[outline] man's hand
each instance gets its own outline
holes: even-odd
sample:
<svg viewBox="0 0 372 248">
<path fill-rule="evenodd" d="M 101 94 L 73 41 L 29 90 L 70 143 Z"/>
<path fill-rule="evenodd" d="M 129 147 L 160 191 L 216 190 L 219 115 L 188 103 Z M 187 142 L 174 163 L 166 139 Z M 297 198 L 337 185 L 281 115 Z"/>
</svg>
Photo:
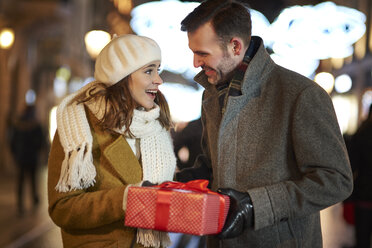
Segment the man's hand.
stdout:
<svg viewBox="0 0 372 248">
<path fill-rule="evenodd" d="M 248 193 L 244 192 L 240 192 L 233 189 L 227 188 L 221 188 L 216 191 L 221 194 L 226 195 L 230 197 L 230 206 L 226 221 L 222 230 L 218 235 L 219 238 L 224 239 L 233 238 L 238 236 L 247 228 L 253 228 L 253 217 L 254 219 L 253 211 L 253 207 L 251 199 Z"/>
</svg>

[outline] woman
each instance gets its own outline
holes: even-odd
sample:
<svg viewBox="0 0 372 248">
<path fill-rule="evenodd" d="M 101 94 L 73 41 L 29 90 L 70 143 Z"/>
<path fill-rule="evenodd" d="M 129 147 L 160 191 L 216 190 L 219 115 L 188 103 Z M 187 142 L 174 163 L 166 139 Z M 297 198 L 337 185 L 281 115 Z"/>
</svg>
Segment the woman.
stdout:
<svg viewBox="0 0 372 248">
<path fill-rule="evenodd" d="M 170 244 L 166 233 L 149 230 L 138 230 L 124 226 L 127 190 L 132 185 L 140 186 L 144 181 L 156 184 L 165 181 L 172 180 L 176 163 L 169 131 L 171 124 L 169 109 L 165 99 L 157 87 L 163 82 L 158 73 L 161 59 L 160 47 L 150 38 L 133 35 L 124 35 L 115 38 L 100 52 L 95 65 L 95 80 L 77 92 L 66 97 L 58 107 L 57 116 L 57 131 L 50 152 L 48 164 L 48 183 L 49 213 L 52 219 L 61 229 L 64 247 L 164 247 Z"/>
</svg>

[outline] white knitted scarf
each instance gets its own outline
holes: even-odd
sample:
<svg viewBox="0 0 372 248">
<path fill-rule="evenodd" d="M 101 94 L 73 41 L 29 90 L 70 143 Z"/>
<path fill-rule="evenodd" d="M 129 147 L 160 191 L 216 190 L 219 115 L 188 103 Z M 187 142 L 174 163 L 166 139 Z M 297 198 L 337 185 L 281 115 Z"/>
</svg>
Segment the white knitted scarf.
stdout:
<svg viewBox="0 0 372 248">
<path fill-rule="evenodd" d="M 84 87 L 77 92 L 66 97 L 57 108 L 57 128 L 61 143 L 65 153 L 65 157 L 62 163 L 61 174 L 57 185 L 56 190 L 60 192 L 66 192 L 78 189 L 84 189 L 94 185 L 95 181 L 96 171 L 93 164 L 92 149 L 92 140 L 93 140 L 83 104 L 77 104 L 73 99 L 79 94 L 84 92 L 95 84 L 95 81 Z M 172 180 L 176 164 L 172 141 L 169 132 L 164 129 L 158 120 L 160 113 L 160 109 L 158 105 L 154 105 L 156 107 L 149 111 L 134 110 L 132 122 L 130 130 L 135 137 L 140 139 L 140 148 L 143 172 L 143 180 L 147 180 L 153 183 L 159 183 Z M 151 230 L 138 229 L 137 242 L 142 244 L 146 247 L 151 247 L 170 246 L 170 241 L 167 233 L 159 232 Z M 98 118 L 102 116 L 103 110 L 99 103 L 87 105 Z M 114 130 L 122 134 L 124 133 L 125 127 L 123 127 L 119 130 Z"/>
<path fill-rule="evenodd" d="M 129 129 L 135 138 L 140 138 L 140 147 L 143 172 L 143 180 L 147 180 L 153 183 L 160 183 L 166 181 L 172 180 L 176 163 L 176 159 L 174 154 L 172 141 L 169 132 L 162 126 L 158 120 L 160 113 L 160 109 L 157 104 L 152 110 L 148 111 L 134 110 L 132 122 Z M 120 133 L 124 133 L 125 127 L 118 131 Z"/>
</svg>

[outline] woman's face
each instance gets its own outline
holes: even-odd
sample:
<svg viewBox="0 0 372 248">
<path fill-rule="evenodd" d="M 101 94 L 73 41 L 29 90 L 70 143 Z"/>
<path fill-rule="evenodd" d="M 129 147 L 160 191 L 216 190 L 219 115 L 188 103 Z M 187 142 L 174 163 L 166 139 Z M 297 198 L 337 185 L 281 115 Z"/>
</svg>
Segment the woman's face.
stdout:
<svg viewBox="0 0 372 248">
<path fill-rule="evenodd" d="M 131 74 L 128 82 L 131 95 L 137 104 L 137 107 L 141 106 L 148 110 L 152 109 L 154 106 L 154 102 L 156 95 L 158 91 L 158 86 L 162 84 L 163 80 L 160 78 L 159 73 L 160 61 L 154 61 L 144 66 Z"/>
</svg>

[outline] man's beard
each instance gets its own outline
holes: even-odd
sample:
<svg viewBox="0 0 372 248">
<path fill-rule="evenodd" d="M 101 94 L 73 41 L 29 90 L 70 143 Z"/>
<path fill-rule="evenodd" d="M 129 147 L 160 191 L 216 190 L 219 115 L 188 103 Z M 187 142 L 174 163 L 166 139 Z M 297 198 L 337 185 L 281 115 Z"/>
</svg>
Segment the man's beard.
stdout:
<svg viewBox="0 0 372 248">
<path fill-rule="evenodd" d="M 231 58 L 227 52 L 224 52 L 224 54 L 223 58 L 217 68 L 216 73 L 217 71 L 220 76 L 220 78 L 216 83 L 218 84 L 224 82 L 230 81 L 232 78 L 234 74 L 235 68 L 236 68 L 238 64 L 236 64 L 234 60 Z"/>
</svg>

